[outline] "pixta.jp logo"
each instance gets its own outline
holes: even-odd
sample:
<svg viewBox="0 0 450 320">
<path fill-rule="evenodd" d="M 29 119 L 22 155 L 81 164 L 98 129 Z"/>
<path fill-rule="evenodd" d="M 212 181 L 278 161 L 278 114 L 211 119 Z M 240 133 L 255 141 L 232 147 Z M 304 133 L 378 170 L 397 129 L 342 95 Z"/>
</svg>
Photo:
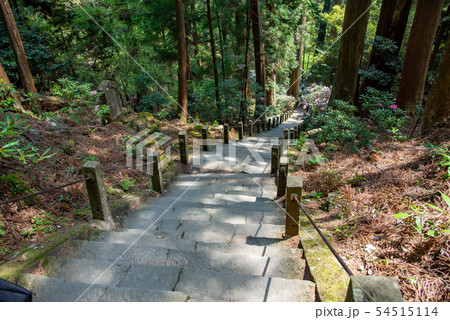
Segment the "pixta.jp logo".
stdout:
<svg viewBox="0 0 450 320">
<path fill-rule="evenodd" d="M 129 139 L 126 144 L 126 165 L 131 168 L 133 168 L 134 156 L 136 157 L 135 162 L 135 169 L 142 172 L 146 172 L 149 176 L 153 174 L 155 157 L 159 157 L 163 154 L 165 155 L 162 159 L 160 165 L 161 167 L 167 164 L 171 161 L 171 149 L 172 145 L 169 143 L 172 138 L 161 133 L 157 132 L 150 134 L 150 129 L 145 129 Z M 167 148 L 162 152 L 158 151 L 168 144 Z"/>
</svg>

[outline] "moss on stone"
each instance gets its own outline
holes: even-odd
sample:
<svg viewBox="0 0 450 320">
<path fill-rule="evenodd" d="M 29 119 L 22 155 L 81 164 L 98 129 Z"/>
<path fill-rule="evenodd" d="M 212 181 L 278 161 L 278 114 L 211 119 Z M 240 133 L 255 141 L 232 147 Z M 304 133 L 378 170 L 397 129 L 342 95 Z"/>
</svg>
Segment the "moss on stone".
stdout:
<svg viewBox="0 0 450 320">
<path fill-rule="evenodd" d="M 350 279 L 345 270 L 341 267 L 329 248 L 311 224 L 304 214 L 300 214 L 300 224 L 299 233 L 302 245 L 310 272 L 317 287 L 317 290 L 320 301 L 327 302 L 343 302 L 345 299 Z"/>
<path fill-rule="evenodd" d="M 82 224 L 84 225 L 76 226 L 66 231 L 47 238 L 44 242 L 39 245 L 36 249 L 28 247 L 23 249 L 17 254 L 15 258 L 7 262 L 0 266 L 0 278 L 2 278 L 12 282 L 16 282 L 19 275 L 26 269 L 39 260 L 47 255 L 61 244 L 73 237 L 79 234 L 88 228 L 88 224 Z"/>
</svg>

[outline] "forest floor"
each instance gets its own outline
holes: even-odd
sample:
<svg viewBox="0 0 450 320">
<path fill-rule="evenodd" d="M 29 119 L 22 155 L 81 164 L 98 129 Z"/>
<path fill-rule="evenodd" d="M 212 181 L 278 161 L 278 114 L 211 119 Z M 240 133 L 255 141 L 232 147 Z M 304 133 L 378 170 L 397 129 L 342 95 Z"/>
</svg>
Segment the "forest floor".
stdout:
<svg viewBox="0 0 450 320">
<path fill-rule="evenodd" d="M 401 142 L 397 142 L 388 137 L 381 137 L 367 150 L 361 150 L 356 153 L 347 152 L 323 153 L 328 160 L 323 166 L 306 165 L 302 167 L 294 167 L 293 175 L 303 175 L 306 194 L 303 204 L 346 262 L 354 274 L 363 275 L 391 276 L 398 279 L 405 301 L 450 301 L 450 238 L 448 233 L 441 233 L 442 229 L 448 229 L 449 221 L 449 208 L 440 194 L 450 195 L 450 180 L 443 181 L 444 168 L 439 165 L 438 159 L 425 144 L 450 146 L 450 128 L 442 127 L 431 136 Z M 393 216 L 401 212 L 411 215 L 406 218 L 397 219 Z M 434 210 L 428 203 L 439 208 Z"/>
<path fill-rule="evenodd" d="M 51 147 L 49 154 L 58 153 L 54 156 L 36 163 L 30 161 L 25 165 L 15 158 L 0 159 L 0 202 L 65 184 L 83 178 L 82 167 L 87 160 L 100 161 L 103 170 L 126 166 L 126 155 L 125 148 L 127 140 L 146 127 L 158 128 L 156 131 L 173 138 L 168 144 L 178 144 L 178 131 L 183 130 L 189 132 L 191 137 L 200 134 L 200 126 L 192 123 L 183 124 L 176 120 L 157 120 L 147 113 L 138 114 L 126 108 L 122 122 L 114 122 L 105 126 L 101 125 L 100 120 L 87 111 L 72 116 L 59 112 L 59 117 L 47 120 L 39 120 L 26 116 L 21 116 L 20 121 L 25 121 L 26 128 L 18 137 L 23 145 L 30 143 L 42 152 Z M 27 246 L 37 247 L 49 236 L 63 233 L 71 227 L 82 224 L 90 219 L 90 209 L 84 183 L 79 183 L 68 187 L 16 202 L 0 205 L 0 264 L 9 260 L 19 251 Z M 124 169 L 103 174 L 110 207 L 121 202 L 125 195 L 139 195 L 151 191 L 151 181 L 148 175 L 136 170 Z M 165 183 L 177 171 L 173 165 L 164 170 Z M 209 131 L 210 137 L 221 138 L 222 134 L 217 127 L 210 127 Z M 179 158 L 177 148 L 172 148 L 173 159 Z M 0 113 L 0 122 L 6 117 L 6 113 Z M 235 138 L 236 134 L 232 129 L 231 136 Z M 159 195 L 153 191 L 154 197 Z M 9 116 L 16 117 L 15 113 Z"/>
</svg>

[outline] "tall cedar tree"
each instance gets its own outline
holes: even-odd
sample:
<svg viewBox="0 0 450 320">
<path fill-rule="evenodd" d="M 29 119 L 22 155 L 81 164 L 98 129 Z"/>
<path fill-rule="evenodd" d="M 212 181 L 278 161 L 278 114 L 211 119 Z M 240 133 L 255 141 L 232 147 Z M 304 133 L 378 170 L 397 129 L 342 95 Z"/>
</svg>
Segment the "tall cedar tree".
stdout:
<svg viewBox="0 0 450 320">
<path fill-rule="evenodd" d="M 341 39 L 338 61 L 338 65 L 333 84 L 331 100 L 343 100 L 354 104 L 356 100 L 357 87 L 358 83 L 358 72 L 364 46 L 366 32 L 369 16 L 369 10 L 372 0 L 348 0 L 346 5 L 343 26 L 343 35 Z"/>
<path fill-rule="evenodd" d="M 179 117 L 182 122 L 187 122 L 187 104 L 188 100 L 187 95 L 187 62 L 186 41 L 185 24 L 184 19 L 183 0 L 175 0 L 176 8 L 177 35 L 178 45 L 178 95 L 179 113 Z"/>
<path fill-rule="evenodd" d="M 378 36 L 392 40 L 396 44 L 397 48 L 395 54 L 399 54 L 407 24 L 408 18 L 412 3 L 412 0 L 383 0 L 376 32 L 376 36 Z M 387 73 L 391 72 L 382 56 L 382 53 L 374 46 L 371 53 L 368 66 L 373 65 L 376 70 Z M 383 86 L 378 83 L 375 79 L 366 79 L 362 85 L 361 92 L 364 92 L 366 87 L 373 87 L 383 91 L 391 91 L 392 82 Z"/>
<path fill-rule="evenodd" d="M 21 38 L 10 6 L 8 0 L 2 0 L 0 3 L 0 9 L 5 25 L 6 29 L 13 51 L 17 67 L 20 80 L 23 87 L 28 93 L 37 93 L 31 72 L 28 63 Z"/>
<path fill-rule="evenodd" d="M 450 34 L 449 34 L 440 63 L 438 67 L 436 75 L 430 91 L 429 97 L 427 103 L 423 127 L 424 131 L 431 129 L 436 122 L 446 122 L 450 121 L 450 48 Z"/>
<path fill-rule="evenodd" d="M 214 33 L 212 22 L 212 16 L 211 11 L 210 0 L 206 0 L 207 8 L 208 23 L 210 36 L 211 52 L 213 63 L 213 67 L 215 86 L 215 93 L 217 108 L 219 108 L 220 97 L 219 94 L 219 81 L 217 65 L 216 54 L 215 46 Z"/>
<path fill-rule="evenodd" d="M 449 17 L 450 13 L 450 4 L 449 4 L 446 11 L 443 15 L 441 24 L 438 29 L 438 34 L 436 38 L 434 48 L 430 59 L 429 70 L 431 70 L 432 69 L 436 59 L 437 55 L 440 51 L 442 42 L 445 40 L 445 36 L 448 32 L 448 29 L 450 25 L 450 21 Z"/>
<path fill-rule="evenodd" d="M 397 104 L 411 115 L 415 114 L 415 105 L 422 105 L 429 63 L 434 40 L 443 6 L 443 0 L 419 0 L 417 4 L 416 11 L 407 47 L 399 89 L 397 97 Z"/>
<path fill-rule="evenodd" d="M 305 37 L 306 15 L 302 14 L 300 21 L 300 32 L 296 40 L 298 46 L 297 53 L 297 59 L 298 67 L 291 69 L 290 74 L 290 85 L 287 94 L 292 96 L 298 99 L 299 97 L 300 86 L 302 74 L 302 64 L 303 56 L 305 41 Z"/>
<path fill-rule="evenodd" d="M 251 8 L 251 16 L 253 37 L 254 45 L 255 65 L 256 81 L 261 87 L 261 94 L 264 95 L 265 93 L 265 83 L 266 77 L 265 64 L 264 41 L 262 33 L 262 24 L 260 7 L 259 0 L 250 0 Z"/>
<path fill-rule="evenodd" d="M 322 48 L 324 44 L 325 40 L 327 25 L 326 21 L 322 18 L 319 25 L 319 30 L 316 43 L 317 43 L 316 49 L 316 53 L 318 53 L 318 50 Z M 331 0 L 324 0 L 324 4 L 322 13 L 329 13 L 331 10 Z"/>
</svg>

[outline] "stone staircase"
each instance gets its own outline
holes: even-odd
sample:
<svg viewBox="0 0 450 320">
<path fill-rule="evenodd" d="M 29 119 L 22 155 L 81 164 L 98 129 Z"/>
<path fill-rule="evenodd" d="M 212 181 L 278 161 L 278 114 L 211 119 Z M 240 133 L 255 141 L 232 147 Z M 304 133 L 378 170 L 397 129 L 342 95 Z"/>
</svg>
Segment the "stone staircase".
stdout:
<svg viewBox="0 0 450 320">
<path fill-rule="evenodd" d="M 43 259 L 35 269 L 20 277 L 19 284 L 34 292 L 34 301 L 315 301 L 315 284 L 305 279 L 305 262 L 302 258 L 302 250 L 297 248 L 287 248 L 282 236 L 284 229 L 285 213 L 272 199 L 276 193 L 276 187 L 270 174 L 226 174 L 205 173 L 179 176 L 165 196 L 152 199 L 145 208 L 132 212 L 119 223 L 121 227 L 113 231 L 91 230 L 83 237 L 69 241 L 50 256 Z"/>
</svg>

